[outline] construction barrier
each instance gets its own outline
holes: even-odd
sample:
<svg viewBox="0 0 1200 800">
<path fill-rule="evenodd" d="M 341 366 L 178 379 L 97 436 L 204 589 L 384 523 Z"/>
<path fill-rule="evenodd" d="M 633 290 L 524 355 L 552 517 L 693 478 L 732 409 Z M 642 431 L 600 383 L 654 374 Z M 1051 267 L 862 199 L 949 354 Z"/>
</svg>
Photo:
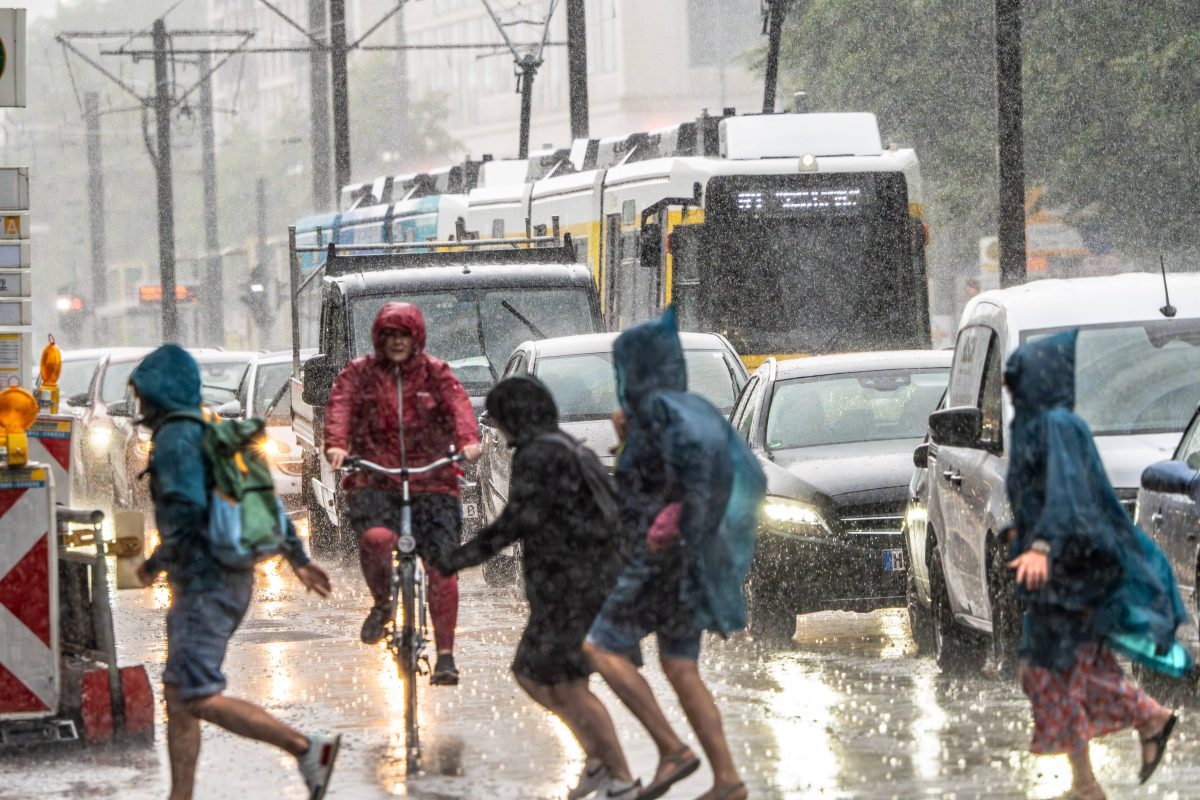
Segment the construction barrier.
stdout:
<svg viewBox="0 0 1200 800">
<path fill-rule="evenodd" d="M 23 468 L 0 469 L 0 720 L 33 719 L 55 713 L 59 707 L 60 671 L 58 588 L 58 553 L 54 517 L 54 483 L 49 466 L 31 462 Z"/>
<path fill-rule="evenodd" d="M 74 435 L 78 421 L 73 415 L 54 414 L 40 414 L 27 433 L 30 460 L 48 465 L 53 475 L 56 503 L 68 506 L 73 506 L 72 486 L 73 448 L 77 446 Z"/>
</svg>

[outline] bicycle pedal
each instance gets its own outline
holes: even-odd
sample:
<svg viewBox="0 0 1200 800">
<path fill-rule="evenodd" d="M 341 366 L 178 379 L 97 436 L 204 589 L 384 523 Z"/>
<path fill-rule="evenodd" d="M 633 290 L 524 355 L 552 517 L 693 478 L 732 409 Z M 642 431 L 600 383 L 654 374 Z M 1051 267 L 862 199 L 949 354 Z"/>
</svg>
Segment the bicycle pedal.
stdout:
<svg viewBox="0 0 1200 800">
<path fill-rule="evenodd" d="M 422 656 L 418 659 L 417 666 L 417 674 L 423 676 L 427 676 L 431 674 L 431 667 L 429 659 L 427 656 Z"/>
</svg>

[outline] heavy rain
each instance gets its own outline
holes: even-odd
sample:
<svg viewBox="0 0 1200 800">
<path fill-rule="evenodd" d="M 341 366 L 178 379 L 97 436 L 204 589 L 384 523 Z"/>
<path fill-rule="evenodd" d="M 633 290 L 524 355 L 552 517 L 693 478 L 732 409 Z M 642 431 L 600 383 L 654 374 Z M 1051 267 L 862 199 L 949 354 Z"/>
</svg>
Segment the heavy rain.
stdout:
<svg viewBox="0 0 1200 800">
<path fill-rule="evenodd" d="M 572 800 L 803 798 L 1200 798 L 1196 705 L 1200 627 L 1200 6 L 1186 2 L 960 0 L 28 0 L 0 20 L 0 798 L 566 798 Z"/>
</svg>

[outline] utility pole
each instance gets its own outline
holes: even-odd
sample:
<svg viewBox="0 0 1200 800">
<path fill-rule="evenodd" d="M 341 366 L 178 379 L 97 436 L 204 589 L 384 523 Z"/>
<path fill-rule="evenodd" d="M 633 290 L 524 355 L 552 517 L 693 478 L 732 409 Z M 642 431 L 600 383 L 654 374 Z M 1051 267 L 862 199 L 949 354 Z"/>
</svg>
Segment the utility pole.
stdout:
<svg viewBox="0 0 1200 800">
<path fill-rule="evenodd" d="M 334 134 L 335 198 L 339 196 L 341 188 L 350 183 L 351 163 L 349 128 L 349 111 L 345 9 L 345 0 L 329 0 L 330 16 L 330 48 L 332 83 L 332 98 Z"/>
<path fill-rule="evenodd" d="M 1021 0 L 996 0 L 996 65 L 998 122 L 999 216 L 999 238 L 1001 285 L 1007 287 L 1022 284 L 1026 279 L 1026 237 L 1024 204 L 1023 121 L 1021 28 Z"/>
<path fill-rule="evenodd" d="M 566 0 L 568 80 L 570 123 L 572 140 L 589 137 L 589 108 L 587 72 L 586 19 L 585 0 Z"/>
<path fill-rule="evenodd" d="M 96 342 L 103 341 L 106 334 L 106 325 L 97 312 L 107 304 L 107 285 L 105 255 L 106 246 L 104 181 L 98 105 L 99 100 L 97 92 L 88 92 L 85 96 L 86 148 L 89 179 L 88 189 L 92 290 L 92 332 Z"/>
<path fill-rule="evenodd" d="M 155 166 L 158 204 L 158 226 L 162 319 L 162 341 L 174 342 L 178 339 L 177 322 L 173 198 L 170 130 L 171 88 L 168 66 L 167 37 L 164 19 L 157 19 L 153 26 L 154 69 L 156 92 L 154 99 L 156 126 Z"/>
<path fill-rule="evenodd" d="M 518 80 L 521 99 L 519 142 L 518 159 L 528 158 L 532 107 L 532 94 L 534 79 L 541 62 L 531 54 L 526 54 L 518 63 Z"/>
<path fill-rule="evenodd" d="M 407 63 L 407 52 L 403 49 L 408 45 L 403 10 L 395 16 L 395 28 L 396 62 L 394 72 L 396 84 L 396 124 L 393 138 L 401 163 L 407 163 L 411 154 L 412 140 L 409 129 L 411 115 Z"/>
<path fill-rule="evenodd" d="M 203 292 L 204 308 L 204 322 L 203 341 L 207 344 L 224 345 L 224 292 L 222 259 L 219 253 L 217 182 L 212 94 L 210 70 L 210 53 L 204 52 L 198 55 L 201 74 L 200 98 L 203 186 L 203 221 L 205 232 L 205 248 L 207 252 L 207 262 Z"/>
<path fill-rule="evenodd" d="M 765 0 L 764 19 L 764 31 L 768 36 L 768 46 L 764 90 L 763 113 L 773 113 L 775 109 L 779 66 L 779 55 L 783 24 L 788 8 L 789 0 Z"/>
<path fill-rule="evenodd" d="M 327 208 L 336 207 L 336 196 L 331 206 L 330 143 L 329 95 L 329 64 L 324 50 L 314 47 L 309 50 L 310 70 L 310 110 L 312 161 L 312 181 L 313 211 L 318 212 Z M 326 37 L 326 0 L 308 0 L 308 25 L 311 37 L 319 41 L 324 41 Z"/>
</svg>

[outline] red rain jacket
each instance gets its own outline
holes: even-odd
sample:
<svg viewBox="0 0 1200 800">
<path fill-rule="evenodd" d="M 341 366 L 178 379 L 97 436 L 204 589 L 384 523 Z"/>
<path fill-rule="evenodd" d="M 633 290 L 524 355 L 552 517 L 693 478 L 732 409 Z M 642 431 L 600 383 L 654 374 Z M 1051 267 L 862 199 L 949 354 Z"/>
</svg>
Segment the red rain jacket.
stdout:
<svg viewBox="0 0 1200 800">
<path fill-rule="evenodd" d="M 414 304 L 390 302 L 381 307 L 371 330 L 376 353 L 352 360 L 337 377 L 325 410 L 324 448 L 337 447 L 386 467 L 401 467 L 400 430 L 398 424 L 398 382 L 403 388 L 404 443 L 409 466 L 422 466 L 446 455 L 452 446 L 459 450 L 479 442 L 477 425 L 468 396 L 446 363 L 425 353 L 426 331 L 423 315 Z M 410 479 L 411 492 L 459 495 L 458 470 L 452 466 Z M 416 341 L 416 354 L 399 368 L 383 355 L 382 331 L 389 328 L 409 330 Z M 400 478 L 359 470 L 344 477 L 342 485 L 348 490 L 366 487 L 399 489 Z"/>
</svg>

